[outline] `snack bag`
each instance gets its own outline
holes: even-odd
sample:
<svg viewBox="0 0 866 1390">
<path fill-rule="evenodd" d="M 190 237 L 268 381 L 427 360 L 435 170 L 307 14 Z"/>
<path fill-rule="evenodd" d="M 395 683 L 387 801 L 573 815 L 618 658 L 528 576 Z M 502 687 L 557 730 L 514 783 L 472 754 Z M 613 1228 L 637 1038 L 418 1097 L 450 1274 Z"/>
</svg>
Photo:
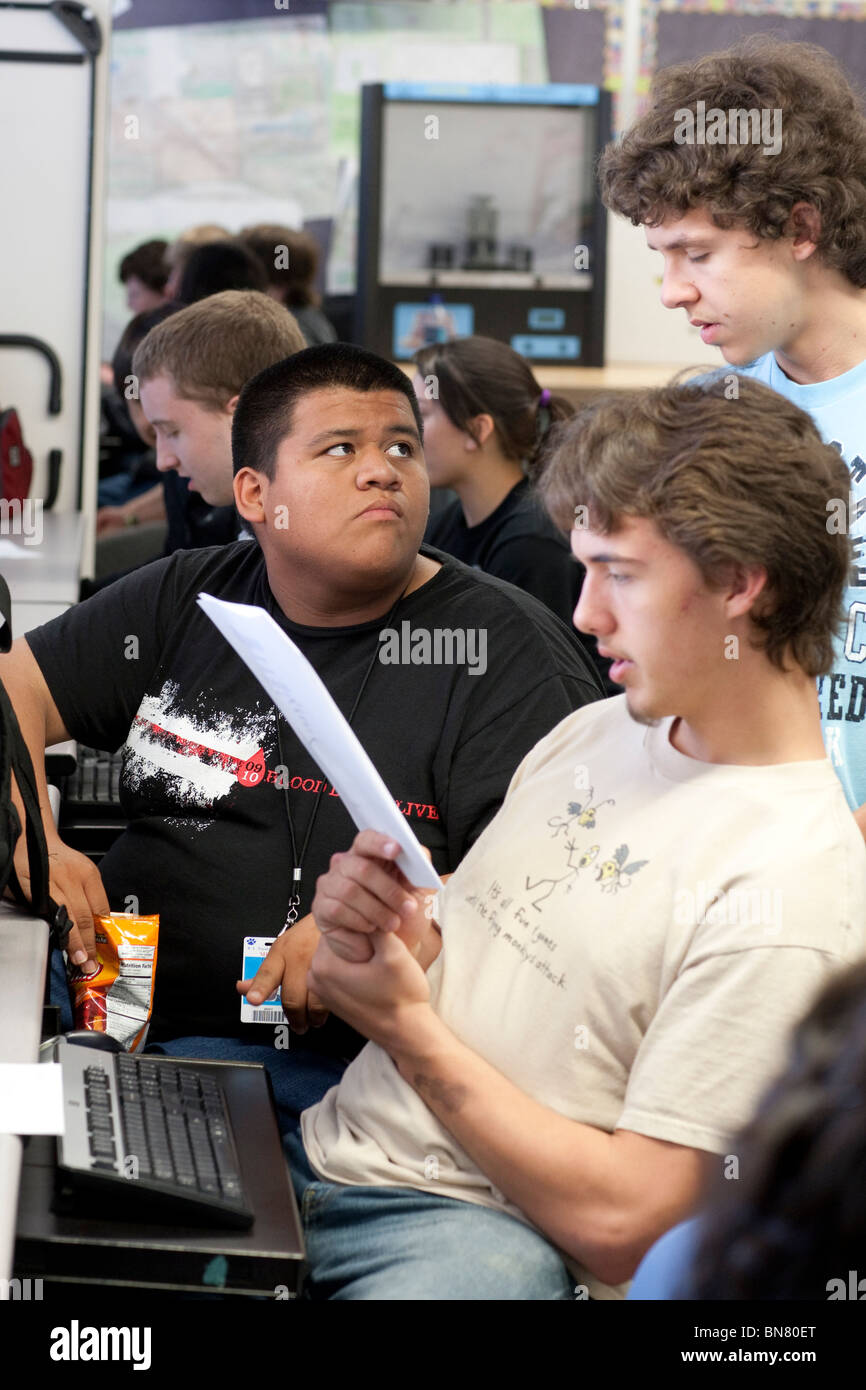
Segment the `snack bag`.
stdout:
<svg viewBox="0 0 866 1390">
<path fill-rule="evenodd" d="M 157 953 L 159 915 L 143 916 L 117 912 L 106 915 L 94 915 L 98 971 L 85 977 L 79 968 L 70 966 L 69 979 L 73 994 L 75 1028 L 107 1032 L 119 1041 L 127 1051 L 140 1050 L 144 1046 L 151 1016 Z"/>
</svg>

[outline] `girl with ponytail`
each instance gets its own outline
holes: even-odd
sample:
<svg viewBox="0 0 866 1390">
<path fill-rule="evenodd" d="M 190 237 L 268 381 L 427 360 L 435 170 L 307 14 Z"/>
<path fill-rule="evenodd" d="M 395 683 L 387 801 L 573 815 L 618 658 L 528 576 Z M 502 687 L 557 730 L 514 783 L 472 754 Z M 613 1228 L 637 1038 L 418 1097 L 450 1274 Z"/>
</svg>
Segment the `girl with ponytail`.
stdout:
<svg viewBox="0 0 866 1390">
<path fill-rule="evenodd" d="M 424 451 L 432 487 L 453 489 L 458 498 L 431 520 L 424 540 L 471 566 L 509 582 L 534 595 L 571 627 L 584 572 L 572 557 L 567 539 L 558 531 L 536 497 L 532 486 L 543 466 L 552 427 L 575 413 L 569 401 L 540 387 L 526 361 L 508 345 L 488 337 L 472 336 L 423 347 L 413 357 L 418 370 L 413 382 L 424 422 Z M 605 678 L 608 664 L 596 656 L 594 638 L 578 633 Z M 609 693 L 619 689 L 604 682 Z"/>
</svg>

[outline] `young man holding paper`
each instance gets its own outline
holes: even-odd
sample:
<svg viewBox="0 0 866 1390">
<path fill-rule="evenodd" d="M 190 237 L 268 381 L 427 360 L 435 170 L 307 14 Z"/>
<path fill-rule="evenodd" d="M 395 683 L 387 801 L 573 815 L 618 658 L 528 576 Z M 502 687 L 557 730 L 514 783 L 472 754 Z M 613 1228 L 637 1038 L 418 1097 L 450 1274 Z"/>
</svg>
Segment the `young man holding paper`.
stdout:
<svg viewBox="0 0 866 1390">
<path fill-rule="evenodd" d="M 619 1297 L 648 1245 L 696 1205 L 705 1180 L 783 1059 L 788 1032 L 829 974 L 862 953 L 866 944 L 866 850 L 823 749 L 813 679 L 829 666 L 850 557 L 848 537 L 826 531 L 824 502 L 845 482 L 846 467 L 802 411 L 783 401 L 773 410 L 776 455 L 767 456 L 764 424 L 775 399 L 767 388 L 746 380 L 735 403 L 725 399 L 724 383 L 680 386 L 592 404 L 566 427 L 542 485 L 559 524 L 575 520 L 571 546 L 588 571 L 574 621 L 595 636 L 625 694 L 570 715 L 532 750 L 515 773 L 501 810 L 445 886 L 436 927 L 394 866 L 395 846 L 367 831 L 321 877 L 312 911 L 323 935 L 310 980 L 320 998 L 372 1040 L 286 1144 L 306 1227 L 310 1295 L 327 1299 L 567 1299 Z"/>
<path fill-rule="evenodd" d="M 145 567 L 19 641 L 0 669 L 38 767 L 46 745 L 70 736 L 95 747 L 126 747 L 120 790 L 129 825 L 97 869 L 59 840 L 45 802 L 52 861 L 51 893 L 76 919 L 69 954 L 93 951 L 91 913 L 111 907 L 161 915 L 151 1042 L 183 1055 L 237 1057 L 266 1062 L 286 1112 L 317 1100 L 361 1042 L 336 1019 L 297 1043 L 278 1008 L 263 1022 L 242 1022 L 237 984 L 246 939 L 278 937 L 266 964 L 291 1019 L 303 1031 L 310 1020 L 305 976 L 319 936 L 308 914 L 317 878 L 354 831 L 340 797 L 250 672 L 195 602 L 199 593 L 263 607 L 308 657 L 369 754 L 398 806 L 441 874 L 453 870 L 499 807 L 512 772 L 528 749 L 569 711 L 601 696 L 600 684 L 575 635 L 531 596 L 421 545 L 430 499 L 417 401 L 409 378 L 392 364 L 346 344 L 304 350 L 256 375 L 243 390 L 233 414 L 234 494 L 238 511 L 258 540 L 172 556 Z"/>
</svg>

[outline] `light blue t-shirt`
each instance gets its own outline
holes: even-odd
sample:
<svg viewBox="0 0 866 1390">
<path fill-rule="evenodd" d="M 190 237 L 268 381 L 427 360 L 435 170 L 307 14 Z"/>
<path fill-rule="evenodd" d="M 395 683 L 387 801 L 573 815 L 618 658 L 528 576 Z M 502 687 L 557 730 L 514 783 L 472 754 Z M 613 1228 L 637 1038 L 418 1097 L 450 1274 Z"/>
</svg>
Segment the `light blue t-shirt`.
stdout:
<svg viewBox="0 0 866 1390">
<path fill-rule="evenodd" d="M 866 623 L 866 360 L 841 375 L 824 382 L 803 385 L 793 382 L 781 371 L 772 351 L 739 371 L 764 383 L 810 414 L 825 441 L 837 447 L 850 471 L 850 497 L 843 500 L 855 556 L 851 580 L 845 596 L 846 624 L 838 640 L 832 673 L 818 680 L 818 693 L 826 752 L 839 777 L 852 810 L 866 802 Z"/>
</svg>

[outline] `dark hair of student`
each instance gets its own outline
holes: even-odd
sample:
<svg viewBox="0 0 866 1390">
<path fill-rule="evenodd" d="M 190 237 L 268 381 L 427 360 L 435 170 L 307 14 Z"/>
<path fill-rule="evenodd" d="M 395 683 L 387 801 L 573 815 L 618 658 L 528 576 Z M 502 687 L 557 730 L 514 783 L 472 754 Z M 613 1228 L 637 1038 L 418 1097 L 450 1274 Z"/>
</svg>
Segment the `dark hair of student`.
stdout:
<svg viewBox="0 0 866 1390">
<path fill-rule="evenodd" d="M 276 456 L 282 440 L 291 432 L 295 404 L 312 391 L 339 388 L 360 392 L 399 392 L 409 402 L 419 435 L 423 438 L 422 419 L 410 378 L 391 362 L 357 346 L 341 343 L 326 343 L 304 349 L 262 370 L 244 385 L 233 417 L 232 448 L 234 473 L 247 466 L 273 481 Z"/>
<path fill-rule="evenodd" d="M 237 240 L 248 247 L 260 260 L 270 285 L 279 290 L 281 301 L 289 309 L 320 305 L 320 296 L 313 287 L 319 261 L 319 249 L 316 242 L 308 233 L 276 224 L 258 224 L 241 230 Z"/>
<path fill-rule="evenodd" d="M 686 1296 L 697 1299 L 824 1300 L 847 1296 L 849 1270 L 863 1270 L 866 1235 L 866 962 L 861 961 L 833 978 L 794 1033 L 790 1058 L 784 1074 L 764 1097 L 752 1121 L 730 1148 L 739 1163 L 737 1180 L 720 1181 L 724 1190 L 709 1211 Z"/>
<path fill-rule="evenodd" d="M 267 292 L 267 277 L 258 259 L 247 247 L 228 241 L 211 243 L 196 247 L 185 260 L 177 297 L 187 305 L 227 290 L 253 290 Z"/>
<path fill-rule="evenodd" d="M 542 390 L 525 359 L 504 342 L 484 336 L 472 336 L 426 346 L 415 353 L 414 360 L 431 399 L 436 399 L 452 423 L 476 439 L 472 422 L 477 415 L 488 414 L 493 419 L 501 448 L 506 457 L 523 464 L 529 477 L 534 480 L 540 470 L 551 426 L 572 416 L 575 409 L 567 399 Z"/>
<path fill-rule="evenodd" d="M 114 385 L 119 396 L 124 400 L 129 377 L 132 373 L 132 363 L 136 347 L 146 336 L 150 330 L 184 307 L 179 301 L 169 301 L 153 309 L 136 315 L 126 325 L 113 355 L 112 366 Z"/>
<path fill-rule="evenodd" d="M 121 259 L 118 270 L 119 280 L 125 284 L 130 277 L 135 276 L 150 289 L 158 293 L 164 289 L 169 273 L 169 267 L 165 257 L 169 242 L 161 239 L 153 239 L 139 245 Z"/>
</svg>

